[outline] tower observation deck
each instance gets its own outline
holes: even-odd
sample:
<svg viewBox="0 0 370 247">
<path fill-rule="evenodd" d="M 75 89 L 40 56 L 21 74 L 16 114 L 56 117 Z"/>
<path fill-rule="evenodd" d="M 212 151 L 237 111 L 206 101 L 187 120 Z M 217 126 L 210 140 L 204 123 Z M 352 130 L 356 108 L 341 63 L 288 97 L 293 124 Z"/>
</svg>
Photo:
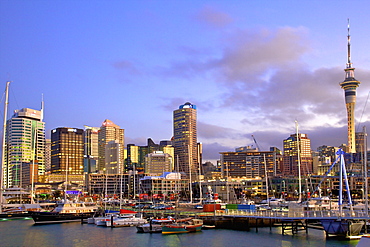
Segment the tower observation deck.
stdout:
<svg viewBox="0 0 370 247">
<path fill-rule="evenodd" d="M 361 82 L 355 79 L 354 72 L 355 68 L 352 67 L 350 48 L 351 44 L 350 43 L 350 34 L 349 19 L 348 21 L 348 33 L 347 37 L 348 41 L 348 47 L 347 62 L 345 70 L 344 68 L 345 74 L 345 80 L 339 84 L 345 93 L 345 100 L 347 112 L 348 130 L 348 141 L 349 153 L 356 153 L 355 142 L 355 113 L 354 115 L 356 100 L 356 89 Z"/>
</svg>

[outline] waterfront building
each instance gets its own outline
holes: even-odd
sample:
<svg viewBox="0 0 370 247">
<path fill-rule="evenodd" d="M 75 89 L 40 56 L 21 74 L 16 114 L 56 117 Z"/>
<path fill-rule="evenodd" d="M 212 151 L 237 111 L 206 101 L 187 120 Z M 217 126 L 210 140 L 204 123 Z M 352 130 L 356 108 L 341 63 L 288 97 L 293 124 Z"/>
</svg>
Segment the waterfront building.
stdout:
<svg viewBox="0 0 370 247">
<path fill-rule="evenodd" d="M 92 173 L 86 175 L 86 189 L 90 195 L 100 195 L 98 196 L 105 195 L 112 196 L 116 195 L 118 198 L 121 192 L 122 196 L 126 197 L 129 195 L 134 198 L 134 193 L 139 192 L 137 193 L 142 193 L 142 189 L 139 181 L 145 175 L 141 174 L 134 176 L 130 174 L 96 174 Z"/>
<path fill-rule="evenodd" d="M 90 173 L 98 171 L 97 170 L 98 161 L 99 153 L 99 137 L 98 135 L 100 127 L 94 127 L 86 126 L 85 124 L 84 137 L 84 172 Z"/>
<path fill-rule="evenodd" d="M 150 175 L 153 176 L 158 176 L 164 173 L 165 172 L 172 172 L 173 170 L 173 157 L 169 154 L 162 151 L 154 151 L 153 153 L 147 154 L 146 158 L 145 173 Z"/>
<path fill-rule="evenodd" d="M 98 166 L 98 170 L 101 171 L 105 170 L 106 166 L 105 160 L 106 154 L 105 155 L 106 149 L 106 145 L 111 141 L 118 141 L 121 147 L 124 147 L 124 129 L 121 129 L 119 125 L 114 124 L 111 120 L 106 119 L 102 124 L 99 131 L 98 136 L 98 144 L 99 142 L 98 151 L 99 155 Z M 124 148 L 120 148 L 120 155 L 121 159 L 120 163 L 123 164 L 124 158 Z"/>
<path fill-rule="evenodd" d="M 345 74 L 345 80 L 339 84 L 345 93 L 345 100 L 347 112 L 347 119 L 348 131 L 347 133 L 348 137 L 348 141 L 349 153 L 356 153 L 355 138 L 355 115 L 356 93 L 356 88 L 360 85 L 360 81 L 356 80 L 354 76 L 354 72 L 355 68 L 352 65 L 350 47 L 351 46 L 350 41 L 350 37 L 349 26 L 348 24 L 347 47 L 347 62 L 345 70 L 344 68 Z"/>
<path fill-rule="evenodd" d="M 3 171 L 4 185 L 6 189 L 12 186 L 21 186 L 22 163 L 31 163 L 33 162 L 38 164 L 38 175 L 43 175 L 45 172 L 45 124 L 43 121 L 43 110 L 40 111 L 28 108 L 24 108 L 20 110 L 16 110 L 13 116 L 7 121 L 5 133 L 5 150 Z"/>
<path fill-rule="evenodd" d="M 281 167 L 283 176 L 299 176 L 299 164 L 300 166 L 300 175 L 305 176 L 312 174 L 313 167 L 312 166 L 313 164 L 311 150 L 310 140 L 306 134 L 297 133 L 299 134 L 293 134 L 288 138 L 283 141 L 283 162 Z"/>
<path fill-rule="evenodd" d="M 65 182 L 66 182 L 66 174 L 58 174 L 52 173 L 50 174 L 46 174 L 45 177 L 45 181 L 43 182 L 50 184 L 58 184 L 59 186 L 58 190 L 64 190 L 66 185 Z M 70 174 L 70 172 L 67 176 L 68 176 L 68 183 L 67 188 L 69 189 L 74 188 L 78 188 L 82 189 L 85 188 L 85 175 L 83 174 Z"/>
<path fill-rule="evenodd" d="M 175 200 L 178 194 L 184 198 L 188 198 L 189 186 L 189 179 L 183 179 L 180 173 L 166 172 L 160 176 L 146 176 L 139 180 L 143 190 L 143 193 L 150 197 L 159 198 L 163 198 L 167 197 L 168 199 Z"/>
<path fill-rule="evenodd" d="M 82 175 L 84 171 L 83 161 L 84 157 L 84 149 L 83 134 L 83 130 L 74 128 L 61 127 L 51 130 L 51 140 L 52 144 L 51 153 L 51 173 L 54 174 L 68 174 L 68 176 L 76 174 L 77 175 Z"/>
<path fill-rule="evenodd" d="M 250 179 L 259 177 L 262 178 L 266 176 L 274 176 L 276 173 L 276 167 L 278 166 L 276 157 L 276 153 L 272 151 L 257 151 L 257 149 L 237 148 L 235 152 L 221 152 L 221 172 L 223 177 L 239 178 L 241 177 Z"/>
<path fill-rule="evenodd" d="M 187 178 L 192 178 L 192 180 L 196 180 L 199 173 L 199 167 L 200 167 L 198 158 L 199 158 L 198 150 L 199 150 L 197 142 L 197 110 L 196 106 L 188 102 L 183 105 L 180 105 L 179 109 L 175 110 L 173 113 L 173 129 L 174 133 L 173 140 L 173 145 L 175 149 L 175 163 L 178 167 L 180 172 L 185 174 Z"/>
</svg>

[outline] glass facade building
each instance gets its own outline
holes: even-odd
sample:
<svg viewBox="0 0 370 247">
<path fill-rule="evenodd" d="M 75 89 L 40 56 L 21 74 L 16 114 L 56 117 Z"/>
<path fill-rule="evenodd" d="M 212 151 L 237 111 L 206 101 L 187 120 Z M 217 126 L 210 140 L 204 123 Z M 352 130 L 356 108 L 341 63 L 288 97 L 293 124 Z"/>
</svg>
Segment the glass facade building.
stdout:
<svg viewBox="0 0 370 247">
<path fill-rule="evenodd" d="M 6 188 L 14 186 L 20 186 L 21 184 L 22 164 L 29 163 L 38 163 L 38 174 L 43 175 L 45 171 L 45 124 L 42 120 L 42 111 L 35 110 L 28 108 L 24 108 L 20 110 L 16 110 L 13 116 L 7 121 L 5 139 L 5 155 L 3 171 L 4 181 L 4 185 Z"/>
<path fill-rule="evenodd" d="M 61 127 L 51 130 L 51 173 L 58 174 L 67 174 L 69 175 L 78 174 L 82 175 L 84 171 L 83 161 L 84 159 L 84 153 L 83 130 L 81 129 Z"/>
</svg>

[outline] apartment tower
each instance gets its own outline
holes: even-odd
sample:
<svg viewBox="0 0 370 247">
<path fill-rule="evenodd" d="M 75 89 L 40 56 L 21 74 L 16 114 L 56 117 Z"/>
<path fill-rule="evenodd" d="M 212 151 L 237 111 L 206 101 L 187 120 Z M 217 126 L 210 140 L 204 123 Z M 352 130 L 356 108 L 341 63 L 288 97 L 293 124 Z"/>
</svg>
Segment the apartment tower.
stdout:
<svg viewBox="0 0 370 247">
<path fill-rule="evenodd" d="M 173 141 L 175 160 L 175 165 L 174 163 L 175 170 L 186 175 L 187 178 L 190 178 L 190 174 L 193 180 L 196 180 L 199 174 L 198 152 L 197 137 L 197 113 L 196 106 L 188 102 L 183 105 L 180 105 L 179 109 L 178 109 L 173 112 L 173 116 L 174 132 Z"/>
</svg>

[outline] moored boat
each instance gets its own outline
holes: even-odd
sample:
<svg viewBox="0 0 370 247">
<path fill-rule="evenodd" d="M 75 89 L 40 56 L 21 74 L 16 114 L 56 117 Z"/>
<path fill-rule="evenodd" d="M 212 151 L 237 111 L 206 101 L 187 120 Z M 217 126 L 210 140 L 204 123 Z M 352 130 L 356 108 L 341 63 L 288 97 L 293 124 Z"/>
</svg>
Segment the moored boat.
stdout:
<svg viewBox="0 0 370 247">
<path fill-rule="evenodd" d="M 36 224 L 41 224 L 60 223 L 78 221 L 89 218 L 95 214 L 95 211 L 99 208 L 93 204 L 86 204 L 82 202 L 64 202 L 60 203 L 57 203 L 57 207 L 53 210 L 49 212 L 38 212 L 28 211 Z"/>
<path fill-rule="evenodd" d="M 113 218 L 113 222 L 112 219 L 108 220 L 106 220 L 106 226 L 111 227 L 120 227 L 131 226 L 135 226 L 147 223 L 147 220 L 141 218 L 137 218 L 133 215 L 120 215 L 120 216 Z"/>
<path fill-rule="evenodd" d="M 162 226 L 173 223 L 174 221 L 175 220 L 170 217 L 169 218 L 157 219 L 152 219 L 147 223 L 136 226 L 138 234 L 139 233 L 161 233 L 162 231 Z"/>
<path fill-rule="evenodd" d="M 189 218 L 185 218 L 187 219 L 180 219 L 175 222 L 171 224 L 165 225 L 162 226 L 162 234 L 168 234 L 187 233 L 200 231 L 202 230 L 203 220 L 199 219 Z"/>
</svg>

